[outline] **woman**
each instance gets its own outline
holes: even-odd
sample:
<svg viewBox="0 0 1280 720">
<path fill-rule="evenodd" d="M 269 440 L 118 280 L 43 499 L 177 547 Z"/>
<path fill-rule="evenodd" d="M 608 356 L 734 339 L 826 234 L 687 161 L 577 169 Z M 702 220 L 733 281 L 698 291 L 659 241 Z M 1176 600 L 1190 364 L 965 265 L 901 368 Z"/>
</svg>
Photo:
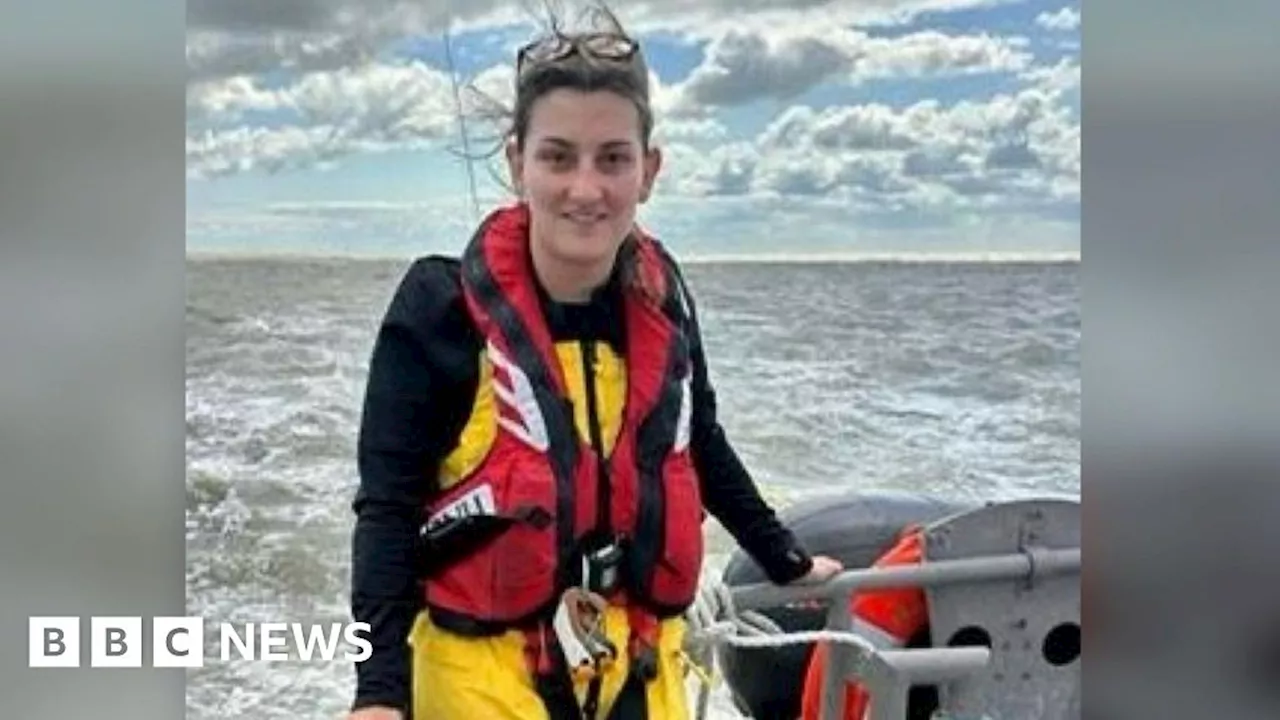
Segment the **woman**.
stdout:
<svg viewBox="0 0 1280 720">
<path fill-rule="evenodd" d="M 486 217 L 460 259 L 425 257 L 411 266 L 392 299 L 373 351 L 359 446 L 361 485 L 355 506 L 353 616 L 372 625 L 373 656 L 357 667 L 358 687 L 351 720 L 505 718 L 685 718 L 688 714 L 679 652 L 684 626 L 680 615 L 694 599 L 702 558 L 702 508 L 714 514 L 776 584 L 823 581 L 842 569 L 835 559 L 808 556 L 761 498 L 719 426 L 694 308 L 673 259 L 634 222 L 637 206 L 648 199 L 662 159 L 652 145 L 647 66 L 635 42 L 618 30 L 569 36 L 558 32 L 521 50 L 517 60 L 516 101 L 506 156 L 519 201 Z M 601 623 L 588 643 L 556 620 L 579 630 Z M 572 647 L 592 650 L 577 667 Z"/>
</svg>

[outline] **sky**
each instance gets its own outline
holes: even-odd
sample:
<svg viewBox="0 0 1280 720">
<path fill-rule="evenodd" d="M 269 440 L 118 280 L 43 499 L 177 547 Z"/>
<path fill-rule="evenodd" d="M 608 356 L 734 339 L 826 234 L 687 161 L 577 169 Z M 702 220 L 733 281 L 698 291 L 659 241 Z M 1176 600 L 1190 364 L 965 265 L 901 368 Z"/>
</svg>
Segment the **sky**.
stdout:
<svg viewBox="0 0 1280 720">
<path fill-rule="evenodd" d="M 1079 257 L 1080 247 L 1080 6 L 1077 0 L 616 0 L 609 6 L 646 52 L 664 168 L 638 221 L 682 258 L 886 256 Z M 190 254 L 298 254 L 400 257 L 459 252 L 486 211 L 513 199 L 502 184 L 506 170 L 494 143 L 495 129 L 474 114 L 479 96 L 510 103 L 515 51 L 545 27 L 545 0 L 516 3 L 478 0 L 188 0 L 187 69 L 187 247 Z M 586 5 L 564 2 L 555 5 L 572 30 Z"/>
</svg>

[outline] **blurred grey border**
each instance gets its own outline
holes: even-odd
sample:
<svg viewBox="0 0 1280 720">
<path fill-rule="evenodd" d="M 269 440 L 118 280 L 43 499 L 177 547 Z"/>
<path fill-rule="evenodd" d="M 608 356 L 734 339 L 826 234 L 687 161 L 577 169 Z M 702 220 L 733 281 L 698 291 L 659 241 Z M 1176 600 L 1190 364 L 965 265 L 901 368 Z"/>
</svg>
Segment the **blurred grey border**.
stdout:
<svg viewBox="0 0 1280 720">
<path fill-rule="evenodd" d="M 0 5 L 0 566 L 4 571 L 0 584 L 0 692 L 8 716 L 51 718 L 79 717 L 172 720 L 185 715 L 185 679 L 182 670 L 27 669 L 27 618 L 32 615 L 82 615 L 81 636 L 88 635 L 90 615 L 183 615 L 185 610 L 184 479 L 185 9 L 183 3 L 44 0 Z"/>
<path fill-rule="evenodd" d="M 1212 4 L 1183 0 L 1094 3 L 1083 11 L 1083 278 L 1084 357 L 1083 478 L 1085 510 L 1085 716 L 1090 719 L 1280 718 L 1280 447 L 1280 237 L 1280 55 L 1274 51 L 1280 4 L 1265 0 Z"/>
</svg>

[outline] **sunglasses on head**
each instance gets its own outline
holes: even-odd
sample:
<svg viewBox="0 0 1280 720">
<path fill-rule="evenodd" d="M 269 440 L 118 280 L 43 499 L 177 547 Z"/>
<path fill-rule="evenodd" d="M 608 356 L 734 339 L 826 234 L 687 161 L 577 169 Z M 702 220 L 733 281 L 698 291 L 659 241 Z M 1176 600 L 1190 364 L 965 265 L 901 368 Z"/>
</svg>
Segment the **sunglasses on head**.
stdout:
<svg viewBox="0 0 1280 720">
<path fill-rule="evenodd" d="M 524 46 L 520 51 L 517 58 L 517 75 L 523 73 L 527 66 L 557 61 L 578 53 L 598 59 L 621 62 L 631 60 L 635 55 L 639 45 L 635 41 L 621 34 L 608 32 L 599 32 L 575 36 L 566 36 L 557 33 Z"/>
</svg>

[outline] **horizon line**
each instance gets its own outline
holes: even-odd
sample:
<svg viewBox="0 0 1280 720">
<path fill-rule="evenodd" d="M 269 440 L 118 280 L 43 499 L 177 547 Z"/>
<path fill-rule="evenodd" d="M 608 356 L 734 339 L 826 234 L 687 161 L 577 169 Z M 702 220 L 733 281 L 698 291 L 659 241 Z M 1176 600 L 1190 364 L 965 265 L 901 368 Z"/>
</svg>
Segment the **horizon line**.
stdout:
<svg viewBox="0 0 1280 720">
<path fill-rule="evenodd" d="M 916 252 L 851 251 L 847 252 L 775 253 L 693 253 L 683 256 L 675 254 L 680 265 L 711 265 L 773 264 L 788 265 L 821 264 L 885 264 L 889 263 L 912 264 L 1077 264 L 1082 262 L 1082 253 L 1078 251 L 974 251 L 944 252 L 922 251 Z M 458 256 L 448 252 L 390 253 L 328 252 L 309 250 L 199 250 L 187 249 L 185 256 L 186 261 L 320 261 L 324 262 L 343 261 L 410 261 L 429 256 Z"/>
</svg>

